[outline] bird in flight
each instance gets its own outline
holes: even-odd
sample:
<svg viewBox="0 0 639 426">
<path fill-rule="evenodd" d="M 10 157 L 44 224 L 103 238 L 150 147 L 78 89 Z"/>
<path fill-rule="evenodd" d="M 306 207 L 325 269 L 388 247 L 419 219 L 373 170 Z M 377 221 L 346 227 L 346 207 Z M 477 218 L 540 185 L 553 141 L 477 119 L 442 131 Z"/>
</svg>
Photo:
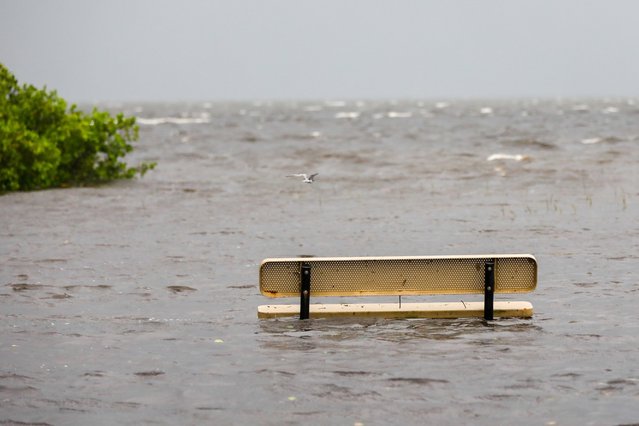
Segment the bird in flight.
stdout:
<svg viewBox="0 0 639 426">
<path fill-rule="evenodd" d="M 298 174 L 288 175 L 285 177 L 302 177 L 303 179 L 303 183 L 309 183 L 309 184 L 314 182 L 314 178 L 320 173 L 315 173 L 310 175 L 304 174 Z"/>
</svg>

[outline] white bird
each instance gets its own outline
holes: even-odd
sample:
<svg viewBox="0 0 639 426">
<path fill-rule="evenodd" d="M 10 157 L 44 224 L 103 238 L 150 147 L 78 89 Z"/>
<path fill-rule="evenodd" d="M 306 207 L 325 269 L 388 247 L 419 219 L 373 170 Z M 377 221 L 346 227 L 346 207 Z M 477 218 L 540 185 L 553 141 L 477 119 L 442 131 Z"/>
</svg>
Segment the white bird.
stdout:
<svg viewBox="0 0 639 426">
<path fill-rule="evenodd" d="M 302 177 L 303 179 L 303 183 L 309 183 L 309 184 L 314 182 L 314 178 L 320 173 L 315 173 L 310 175 L 304 174 L 298 174 L 288 175 L 285 177 Z"/>
</svg>

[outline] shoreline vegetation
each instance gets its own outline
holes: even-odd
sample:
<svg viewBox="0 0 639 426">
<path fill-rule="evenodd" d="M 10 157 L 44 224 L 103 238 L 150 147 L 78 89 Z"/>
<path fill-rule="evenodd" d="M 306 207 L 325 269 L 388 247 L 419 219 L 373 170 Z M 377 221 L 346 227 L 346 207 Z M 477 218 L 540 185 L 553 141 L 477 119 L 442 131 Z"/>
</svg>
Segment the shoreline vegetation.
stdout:
<svg viewBox="0 0 639 426">
<path fill-rule="evenodd" d="M 15 191 L 26 191 L 75 186 L 94 185 L 120 179 L 130 179 L 138 175 L 142 176 L 157 165 L 152 162 L 143 162 L 131 168 L 121 159 L 134 149 L 132 143 L 138 139 L 138 128 L 135 117 L 126 117 L 121 113 L 113 116 L 107 112 L 94 108 L 90 114 L 79 111 L 74 103 L 67 108 L 67 102 L 57 95 L 57 91 L 47 91 L 46 87 L 39 89 L 29 84 L 20 85 L 15 76 L 0 62 L 0 194 Z"/>
</svg>

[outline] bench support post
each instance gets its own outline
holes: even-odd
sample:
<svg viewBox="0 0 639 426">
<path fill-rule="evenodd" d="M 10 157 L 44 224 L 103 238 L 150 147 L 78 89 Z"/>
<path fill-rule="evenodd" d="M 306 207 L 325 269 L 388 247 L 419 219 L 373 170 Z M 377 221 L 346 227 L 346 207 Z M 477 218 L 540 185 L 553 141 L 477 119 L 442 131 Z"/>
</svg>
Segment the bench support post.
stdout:
<svg viewBox="0 0 639 426">
<path fill-rule="evenodd" d="M 484 320 L 493 320 L 494 312 L 494 297 L 495 275 L 495 263 L 494 259 L 487 259 L 484 265 L 485 269 L 485 287 L 484 310 Z"/>
<path fill-rule="evenodd" d="M 302 262 L 300 270 L 301 279 L 300 292 L 300 319 L 309 319 L 310 313 L 310 293 L 311 271 L 311 264 L 304 262 Z"/>
</svg>

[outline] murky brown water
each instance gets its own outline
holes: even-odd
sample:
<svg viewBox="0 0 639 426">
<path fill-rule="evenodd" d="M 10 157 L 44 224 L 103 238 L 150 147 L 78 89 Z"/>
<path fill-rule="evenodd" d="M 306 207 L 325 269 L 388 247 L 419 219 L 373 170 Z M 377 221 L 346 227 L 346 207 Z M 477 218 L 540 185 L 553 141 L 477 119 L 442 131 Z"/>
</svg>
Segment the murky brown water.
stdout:
<svg viewBox="0 0 639 426">
<path fill-rule="evenodd" d="M 625 100 L 564 101 L 539 102 L 357 103 L 123 105 L 127 113 L 141 116 L 141 141 L 131 160 L 155 160 L 159 166 L 142 179 L 105 186 L 11 194 L 0 197 L 0 424 L 38 424 L 426 424 L 626 424 L 639 422 L 639 149 L 639 104 Z M 535 253 L 540 266 L 537 292 L 512 298 L 532 301 L 536 310 L 533 320 L 498 320 L 486 325 L 482 320 L 257 320 L 256 305 L 270 302 L 257 289 L 257 267 L 262 258 L 305 254 L 322 256 L 475 254 L 492 253 Z M 309 186 L 285 174 L 319 171 L 317 182 Z"/>
</svg>

